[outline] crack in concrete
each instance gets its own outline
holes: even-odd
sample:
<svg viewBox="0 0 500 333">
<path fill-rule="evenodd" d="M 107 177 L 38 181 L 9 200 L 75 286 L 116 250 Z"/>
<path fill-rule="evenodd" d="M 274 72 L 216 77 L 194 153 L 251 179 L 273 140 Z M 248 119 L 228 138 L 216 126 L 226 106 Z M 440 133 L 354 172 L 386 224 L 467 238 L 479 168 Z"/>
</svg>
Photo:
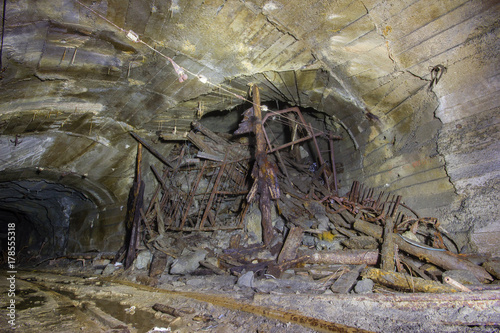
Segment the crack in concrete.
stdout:
<svg viewBox="0 0 500 333">
<path fill-rule="evenodd" d="M 295 41 L 299 41 L 299 38 L 293 34 L 293 33 L 286 29 L 286 27 L 285 27 L 278 22 L 272 20 L 268 15 L 264 14 L 263 14 L 268 22 L 278 31 L 283 34 L 291 36 Z"/>
<path fill-rule="evenodd" d="M 406 70 L 406 72 L 407 72 L 413 76 L 420 79 L 421 80 L 426 81 L 428 82 L 432 80 L 430 80 L 425 78 L 414 73 L 409 70 Z"/>
</svg>

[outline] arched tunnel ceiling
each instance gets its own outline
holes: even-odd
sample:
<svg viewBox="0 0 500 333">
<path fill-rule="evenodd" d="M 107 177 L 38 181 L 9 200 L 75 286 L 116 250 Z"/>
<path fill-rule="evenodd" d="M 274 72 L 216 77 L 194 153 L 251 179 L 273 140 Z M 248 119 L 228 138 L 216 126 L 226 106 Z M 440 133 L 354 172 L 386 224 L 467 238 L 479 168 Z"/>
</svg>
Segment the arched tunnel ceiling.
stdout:
<svg viewBox="0 0 500 333">
<path fill-rule="evenodd" d="M 259 85 L 264 100 L 313 108 L 328 115 L 345 139 L 336 152 L 347 170 L 341 176 L 345 188 L 353 180 L 361 180 L 370 185 L 400 192 L 409 200 L 449 223 L 459 220 L 459 231 L 470 231 L 478 212 L 486 216 L 477 226 L 478 232 L 500 231 L 500 226 L 491 227 L 499 213 L 489 203 L 488 189 L 498 183 L 496 122 L 488 122 L 498 109 L 498 15 L 500 6 L 497 1 L 363 0 L 329 1 L 195 0 L 133 0 L 129 1 L 23 0 L 6 2 L 3 36 L 0 106 L 0 128 L 2 151 L 0 170 L 31 168 L 29 174 L 37 167 L 89 176 L 87 180 L 98 183 L 115 199 L 115 209 L 120 209 L 126 201 L 134 171 L 135 142 L 128 134 L 132 129 L 151 139 L 159 129 L 189 130 L 191 120 L 215 110 L 227 110 L 244 103 L 251 83 Z M 431 69 L 439 65 L 447 69 L 437 84 Z M 187 80 L 179 80 L 179 67 L 188 74 Z M 468 132 L 456 132 L 461 127 Z"/>
</svg>

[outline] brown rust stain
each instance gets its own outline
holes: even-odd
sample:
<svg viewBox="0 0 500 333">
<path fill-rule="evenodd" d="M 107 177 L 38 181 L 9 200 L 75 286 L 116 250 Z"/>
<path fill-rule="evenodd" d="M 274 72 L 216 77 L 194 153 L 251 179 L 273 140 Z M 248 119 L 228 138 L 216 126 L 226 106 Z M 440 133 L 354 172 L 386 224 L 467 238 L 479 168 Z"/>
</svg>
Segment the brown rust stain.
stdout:
<svg viewBox="0 0 500 333">
<path fill-rule="evenodd" d="M 193 292 L 183 292 L 166 290 L 134 283 L 129 281 L 115 279 L 109 278 L 102 278 L 102 280 L 127 286 L 142 290 L 160 293 L 176 295 L 214 304 L 215 305 L 238 311 L 242 311 L 281 321 L 285 323 L 290 322 L 304 326 L 315 330 L 319 332 L 363 333 L 369 333 L 370 331 L 320 319 L 303 315 L 294 311 L 287 311 L 266 307 L 249 304 L 245 302 L 228 297 L 215 295 L 210 295 Z"/>
</svg>

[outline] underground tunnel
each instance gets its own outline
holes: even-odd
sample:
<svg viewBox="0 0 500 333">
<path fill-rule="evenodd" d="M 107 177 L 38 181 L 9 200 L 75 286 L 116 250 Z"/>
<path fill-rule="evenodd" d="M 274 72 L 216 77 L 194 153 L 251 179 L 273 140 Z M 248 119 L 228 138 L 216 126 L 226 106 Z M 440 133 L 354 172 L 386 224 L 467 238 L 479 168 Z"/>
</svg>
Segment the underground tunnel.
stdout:
<svg viewBox="0 0 500 333">
<path fill-rule="evenodd" d="M 107 332 L 496 332 L 500 327 L 499 122 L 498 1 L 482 0 L 429 1 L 349 0 L 330 1 L 234 0 L 42 0 L 3 0 L 0 60 L 0 261 L 2 271 L 0 326 L 5 331 Z"/>
</svg>

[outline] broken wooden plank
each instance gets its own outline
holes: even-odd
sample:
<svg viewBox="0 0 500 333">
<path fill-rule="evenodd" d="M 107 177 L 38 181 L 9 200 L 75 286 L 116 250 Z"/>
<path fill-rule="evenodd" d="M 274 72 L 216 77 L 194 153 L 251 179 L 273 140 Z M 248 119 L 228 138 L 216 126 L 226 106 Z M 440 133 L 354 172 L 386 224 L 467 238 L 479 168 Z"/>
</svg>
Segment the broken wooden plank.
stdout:
<svg viewBox="0 0 500 333">
<path fill-rule="evenodd" d="M 185 315 L 186 314 L 177 309 L 168 305 L 159 303 L 155 303 L 153 306 L 153 308 L 156 312 L 157 311 L 168 314 L 175 317 L 181 317 Z"/>
<path fill-rule="evenodd" d="M 364 234 L 374 237 L 379 240 L 381 241 L 382 240 L 383 232 L 383 227 L 376 225 L 372 223 L 368 222 L 358 219 L 356 219 L 353 225 L 353 228 L 358 231 L 363 233 Z"/>
<path fill-rule="evenodd" d="M 373 250 L 378 249 L 379 245 L 379 244 L 375 239 L 374 237 L 368 236 L 362 235 L 364 236 L 357 236 L 351 237 L 348 239 L 343 240 L 341 243 L 348 248 L 353 249 L 360 249 Z"/>
<path fill-rule="evenodd" d="M 253 95 L 253 104 L 255 119 L 256 119 L 254 129 L 256 140 L 256 149 L 255 156 L 258 173 L 257 175 L 258 189 L 260 196 L 259 205 L 262 216 L 263 241 L 266 246 L 270 246 L 275 234 L 272 224 L 271 211 L 271 198 L 275 199 L 279 198 L 279 189 L 276 176 L 273 169 L 268 160 L 267 156 L 265 135 L 262 121 L 262 117 L 260 103 L 260 97 L 258 88 L 255 84 L 252 89 Z"/>
<path fill-rule="evenodd" d="M 285 242 L 278 257 L 278 264 L 282 264 L 283 262 L 292 260 L 297 257 L 297 248 L 301 245 L 304 229 L 297 226 L 293 226 L 290 230 L 288 234 Z"/>
<path fill-rule="evenodd" d="M 161 161 L 168 167 L 172 169 L 173 168 L 169 161 L 161 154 L 137 134 L 133 132 L 129 132 L 134 139 L 135 139 L 141 144 L 150 152 Z"/>
<path fill-rule="evenodd" d="M 193 121 L 191 124 L 195 130 L 199 131 L 212 140 L 218 145 L 220 145 L 224 146 L 229 144 L 229 142 L 225 139 L 210 130 L 197 121 Z"/>
<path fill-rule="evenodd" d="M 434 264 L 447 270 L 462 269 L 471 271 L 481 282 L 485 283 L 493 280 L 493 277 L 482 267 L 471 262 L 470 261 L 448 251 L 437 251 L 430 248 L 419 247 L 409 243 L 400 235 L 394 235 L 394 242 L 398 245 L 399 249 L 415 256 L 421 260 L 425 260 Z"/>
<path fill-rule="evenodd" d="M 394 225 L 394 221 L 393 217 L 388 217 L 385 219 L 384 234 L 382 247 L 381 254 L 381 268 L 387 271 L 391 271 L 391 272 L 395 270 L 395 257 L 394 242 L 393 233 Z"/>
<path fill-rule="evenodd" d="M 136 250 L 138 247 L 140 239 L 140 231 L 141 209 L 143 205 L 143 198 L 145 186 L 141 176 L 142 170 L 142 145 L 139 141 L 138 145 L 136 161 L 136 173 L 132 187 L 129 193 L 127 209 L 126 226 L 129 231 L 127 239 L 128 242 L 127 247 L 127 251 L 124 268 L 129 268 L 135 259 Z"/>
<path fill-rule="evenodd" d="M 199 262 L 201 266 L 202 266 L 209 269 L 213 272 L 218 275 L 222 275 L 226 274 L 226 271 L 221 269 L 218 267 L 205 260 Z"/>
<path fill-rule="evenodd" d="M 493 279 L 490 274 L 482 267 L 473 263 L 468 260 L 450 252 L 432 248 L 422 245 L 414 245 L 410 243 L 402 236 L 398 234 L 393 234 L 394 242 L 398 246 L 400 250 L 415 256 L 422 260 L 432 263 L 447 270 L 460 269 L 470 270 L 482 283 L 494 280 Z M 371 227 L 365 228 L 363 232 L 374 237 L 381 237 L 383 231 L 383 227 L 362 221 L 356 221 L 355 226 L 356 228 L 356 224 L 365 226 L 371 224 Z"/>
</svg>

